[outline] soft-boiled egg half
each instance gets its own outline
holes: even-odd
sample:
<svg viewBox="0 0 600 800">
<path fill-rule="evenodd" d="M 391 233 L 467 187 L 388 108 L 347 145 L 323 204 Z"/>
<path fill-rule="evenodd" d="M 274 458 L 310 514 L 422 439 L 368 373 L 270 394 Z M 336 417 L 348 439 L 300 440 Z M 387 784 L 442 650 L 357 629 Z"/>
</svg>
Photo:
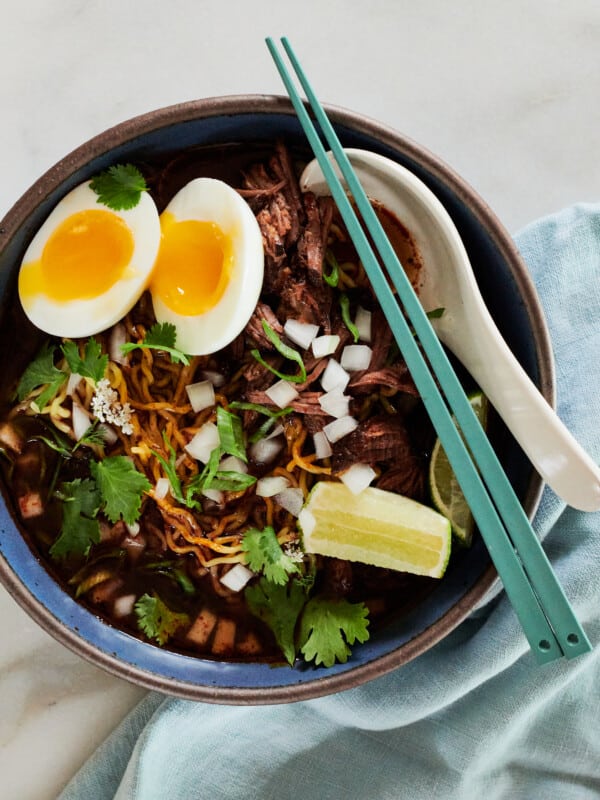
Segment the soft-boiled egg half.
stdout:
<svg viewBox="0 0 600 800">
<path fill-rule="evenodd" d="M 202 355 L 218 351 L 231 342 L 245 327 L 257 303 L 263 283 L 264 255 L 261 232 L 252 210 L 236 191 L 222 181 L 209 178 L 197 178 L 188 183 L 172 198 L 160 218 L 162 234 L 160 249 L 150 283 L 154 312 L 158 321 L 174 324 L 177 332 L 176 347 L 189 355 Z"/>
<path fill-rule="evenodd" d="M 37 233 L 25 253 L 18 277 L 18 292 L 25 313 L 38 328 L 52 335 L 75 338 L 93 335 L 113 325 L 128 313 L 146 288 L 157 256 L 160 240 L 160 226 L 158 212 L 151 196 L 143 192 L 136 206 L 127 210 L 114 211 L 98 202 L 98 196 L 86 182 L 75 188 L 58 203 Z"/>
<path fill-rule="evenodd" d="M 19 272 L 18 291 L 25 313 L 36 326 L 47 333 L 63 337 L 80 338 L 101 332 L 124 317 L 146 289 L 150 290 L 157 321 L 175 324 L 177 349 L 194 356 L 216 352 L 230 343 L 245 327 L 258 301 L 263 282 L 264 256 L 261 231 L 252 210 L 236 191 L 218 179 L 198 178 L 188 183 L 174 196 L 160 217 L 150 195 L 143 191 L 138 204 L 129 210 L 115 211 L 98 203 L 98 197 L 87 182 L 74 189 L 58 204 L 37 233 L 26 252 Z"/>
</svg>

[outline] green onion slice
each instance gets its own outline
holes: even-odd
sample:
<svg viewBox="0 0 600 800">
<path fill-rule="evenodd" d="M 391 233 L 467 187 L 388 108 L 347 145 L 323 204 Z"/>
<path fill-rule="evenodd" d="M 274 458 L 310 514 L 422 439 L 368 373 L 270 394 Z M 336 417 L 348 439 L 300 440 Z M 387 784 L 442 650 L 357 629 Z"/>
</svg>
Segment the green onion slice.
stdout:
<svg viewBox="0 0 600 800">
<path fill-rule="evenodd" d="M 343 320 L 346 326 L 352 335 L 355 343 L 359 341 L 360 335 L 358 329 L 350 317 L 349 304 L 349 296 L 344 292 L 340 297 L 340 306 Z"/>
</svg>

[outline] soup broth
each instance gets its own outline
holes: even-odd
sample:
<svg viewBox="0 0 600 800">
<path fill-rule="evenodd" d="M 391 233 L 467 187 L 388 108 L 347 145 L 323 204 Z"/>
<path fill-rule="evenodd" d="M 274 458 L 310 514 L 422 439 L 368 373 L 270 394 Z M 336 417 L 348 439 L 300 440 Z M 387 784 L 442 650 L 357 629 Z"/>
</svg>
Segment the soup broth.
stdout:
<svg viewBox="0 0 600 800">
<path fill-rule="evenodd" d="M 427 502 L 426 473 L 434 432 L 332 200 L 301 195 L 297 184 L 304 153 L 263 143 L 191 149 L 160 161 L 138 163 L 160 212 L 179 188 L 195 177 L 216 177 L 237 189 L 259 219 L 265 254 L 265 276 L 258 305 L 244 331 L 226 348 L 210 355 L 192 357 L 188 365 L 175 362 L 165 350 L 138 348 L 121 358 L 119 341 L 140 342 L 156 321 L 147 291 L 120 324 L 93 337 L 109 361 L 106 375 L 121 407 L 129 403 L 134 421 L 132 434 L 110 424 L 104 439 L 78 439 L 74 431 L 75 405 L 88 415 L 92 431 L 101 427 L 91 411 L 95 388 L 89 380 L 66 382 L 42 409 L 35 402 L 46 383 L 16 402 L 10 401 L 17 381 L 45 339 L 25 321 L 18 325 L 32 333 L 18 358 L 1 414 L 0 441 L 4 481 L 17 516 L 32 547 L 70 594 L 107 622 L 152 643 L 205 658 L 294 662 L 274 631 L 272 616 L 247 591 L 260 584 L 260 574 L 245 575 L 246 585 L 230 588 L 226 575 L 250 561 L 244 538 L 249 531 L 272 532 L 278 558 L 285 556 L 290 582 L 277 585 L 282 602 L 292 602 L 294 591 L 364 606 L 373 627 L 413 606 L 431 589 L 434 580 L 337 559 L 303 554 L 296 518 L 280 495 L 256 495 L 257 480 L 280 477 L 305 500 L 317 480 L 335 480 L 354 463 L 366 463 L 375 470 L 374 486 Z M 331 445 L 331 455 L 317 458 L 314 438 L 331 419 L 319 403 L 324 391 L 321 381 L 329 358 L 339 359 L 344 347 L 354 342 L 353 322 L 360 308 L 371 314 L 371 359 L 367 369 L 352 372 L 345 393 L 357 429 Z M 247 463 L 233 484 L 222 478 L 191 496 L 185 492 L 206 470 L 185 448 L 204 425 L 218 423 L 219 409 L 227 424 L 240 427 Z M 139 518 L 130 523 L 87 506 L 81 488 L 93 489 L 94 463 L 120 455 L 146 480 Z M 307 377 L 294 385 L 298 395 L 281 410 L 266 391 L 292 367 L 268 333 L 300 353 Z M 414 286 L 418 288 L 421 260 L 408 230 L 384 208 L 377 211 Z M 288 319 L 318 326 L 320 334 L 340 337 L 329 357 L 318 358 L 287 339 L 283 330 Z M 201 382 L 212 384 L 215 402 L 198 412 L 192 410 L 185 387 Z M 61 340 L 47 344 L 54 369 L 66 370 Z M 65 526 L 76 539 L 94 528 L 85 546 L 65 545 Z M 74 342 L 83 358 L 88 340 Z M 79 503 L 77 520 L 68 516 Z"/>
</svg>

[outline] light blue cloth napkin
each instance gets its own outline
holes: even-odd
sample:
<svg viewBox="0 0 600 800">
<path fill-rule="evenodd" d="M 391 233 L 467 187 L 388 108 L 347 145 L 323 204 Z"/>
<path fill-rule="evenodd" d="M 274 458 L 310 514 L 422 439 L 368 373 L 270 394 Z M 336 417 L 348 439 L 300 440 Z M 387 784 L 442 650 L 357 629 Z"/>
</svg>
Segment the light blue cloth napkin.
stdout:
<svg viewBox="0 0 600 800">
<path fill-rule="evenodd" d="M 547 489 L 535 521 L 554 567 L 596 650 L 578 659 L 537 666 L 503 592 L 436 647 L 395 672 L 359 688 L 330 697 L 288 705 L 263 707 L 223 707 L 149 695 L 110 737 L 65 789 L 60 800 L 176 800 L 240 798 L 247 800 L 384 800 L 388 799 L 505 800 L 599 800 L 600 787 L 600 514 L 582 514 L 566 507 Z M 518 235 L 517 243 L 529 266 L 549 321 L 556 359 L 559 409 L 562 418 L 596 460 L 600 455 L 600 205 L 578 205 L 529 226 Z"/>
</svg>

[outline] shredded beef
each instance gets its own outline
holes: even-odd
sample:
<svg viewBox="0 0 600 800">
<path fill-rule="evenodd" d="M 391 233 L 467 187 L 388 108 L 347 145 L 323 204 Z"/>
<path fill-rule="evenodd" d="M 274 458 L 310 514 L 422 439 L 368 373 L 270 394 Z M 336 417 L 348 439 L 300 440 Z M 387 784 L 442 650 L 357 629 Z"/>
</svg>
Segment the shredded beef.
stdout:
<svg viewBox="0 0 600 800">
<path fill-rule="evenodd" d="M 378 309 L 372 312 L 371 327 L 371 339 L 372 355 L 370 363 L 370 370 L 377 371 L 384 367 L 388 358 L 390 347 L 392 343 L 392 332 L 382 311 Z"/>
<path fill-rule="evenodd" d="M 248 397 L 249 393 L 256 392 L 262 392 L 273 383 L 273 373 L 266 367 L 257 361 L 251 361 L 243 372 L 243 376 L 246 382 L 246 389 L 245 393 L 247 398 L 250 402 L 261 402 L 252 400 Z"/>
<path fill-rule="evenodd" d="M 394 492 L 409 497 L 418 501 L 424 501 L 426 494 L 426 476 L 424 466 L 420 459 L 414 456 L 410 459 L 406 459 L 400 466 L 388 468 L 376 481 L 375 486 L 380 489 Z"/>
<path fill-rule="evenodd" d="M 298 258 L 306 273 L 308 281 L 312 286 L 322 286 L 323 264 L 326 243 L 322 237 L 322 226 L 318 203 L 314 194 L 307 192 L 304 196 L 304 207 L 306 214 L 306 225 L 298 242 Z"/>
<path fill-rule="evenodd" d="M 319 287 L 309 286 L 305 279 L 293 277 L 286 282 L 281 292 L 281 300 L 277 311 L 278 319 L 283 320 L 292 319 L 307 323 L 316 324 L 322 327 L 321 334 L 329 334 L 331 330 L 330 316 L 331 302 L 331 293 L 328 286 L 322 283 Z"/>
<path fill-rule="evenodd" d="M 276 147 L 276 153 L 271 160 L 270 165 L 272 172 L 281 182 L 281 191 L 286 203 L 289 223 L 286 233 L 286 244 L 288 248 L 295 244 L 298 238 L 304 218 L 303 211 L 302 196 L 289 152 L 282 142 L 277 142 Z"/>
<path fill-rule="evenodd" d="M 256 307 L 245 329 L 245 333 L 260 349 L 275 350 L 274 346 L 266 334 L 262 325 L 263 319 L 280 337 L 283 333 L 283 327 L 277 318 L 269 305 L 263 302 L 259 302 Z"/>
<path fill-rule="evenodd" d="M 377 387 L 381 386 L 398 391 L 413 395 L 418 397 L 418 392 L 406 365 L 403 362 L 392 366 L 373 371 L 371 369 L 353 373 L 348 385 L 348 392 L 355 394 L 362 394 L 369 393 Z"/>
<path fill-rule="evenodd" d="M 361 422 L 356 429 L 333 445 L 333 466 L 334 472 L 341 472 L 357 462 L 370 464 L 374 466 L 383 462 L 390 462 L 397 466 L 413 458 L 413 450 L 409 436 L 402 420 L 399 415 L 378 415 Z"/>
</svg>

